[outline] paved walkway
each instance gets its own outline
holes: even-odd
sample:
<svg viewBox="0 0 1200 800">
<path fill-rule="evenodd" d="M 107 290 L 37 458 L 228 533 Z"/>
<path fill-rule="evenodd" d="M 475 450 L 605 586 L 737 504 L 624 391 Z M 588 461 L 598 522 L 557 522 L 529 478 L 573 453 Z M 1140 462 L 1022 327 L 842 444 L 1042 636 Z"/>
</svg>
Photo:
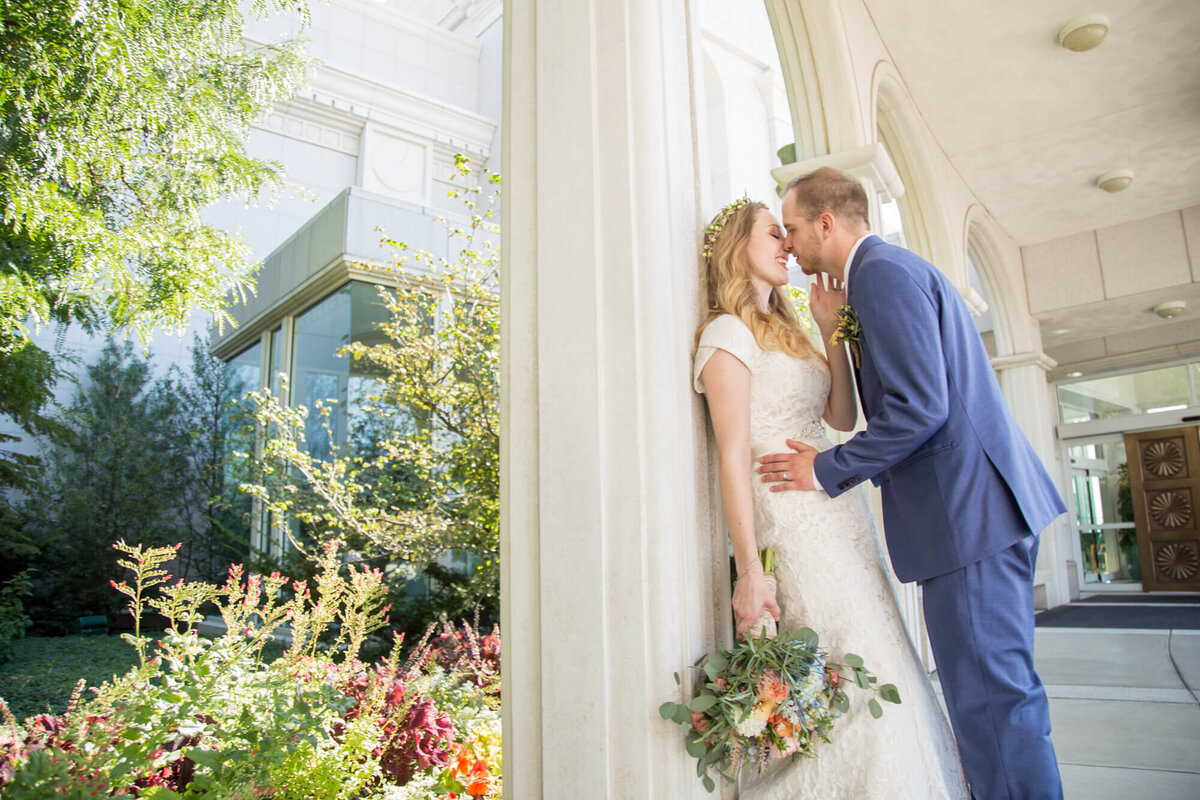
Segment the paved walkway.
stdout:
<svg viewBox="0 0 1200 800">
<path fill-rule="evenodd" d="M 1053 738 L 1062 773 L 1066 800 L 1197 800 L 1200 796 L 1200 631 L 1163 629 L 1037 628 L 1035 660 L 1050 699 Z"/>
<path fill-rule="evenodd" d="M 1040 627 L 1036 629 L 1035 661 L 1050 701 L 1053 740 L 1060 765 L 1066 800 L 1200 800 L 1200 630 L 1105 628 Z M 1088 603 L 1106 605 L 1102 597 L 1092 597 Z M 1131 598 L 1122 598 L 1119 607 L 1129 607 Z"/>
</svg>

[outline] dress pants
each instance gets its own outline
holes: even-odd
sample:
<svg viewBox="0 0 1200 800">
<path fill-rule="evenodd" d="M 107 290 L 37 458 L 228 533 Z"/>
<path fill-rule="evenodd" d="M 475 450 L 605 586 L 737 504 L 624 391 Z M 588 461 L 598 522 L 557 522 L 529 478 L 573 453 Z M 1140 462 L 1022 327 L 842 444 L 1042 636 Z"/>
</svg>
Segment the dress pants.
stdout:
<svg viewBox="0 0 1200 800">
<path fill-rule="evenodd" d="M 972 796 L 978 800 L 1062 800 L 1062 786 L 1050 733 L 1050 718 L 1045 691 L 1033 665 L 1034 621 L 1032 586 L 1039 537 L 1030 534 L 1005 550 L 963 568 L 923 581 L 924 614 L 942 688 Z"/>
</svg>

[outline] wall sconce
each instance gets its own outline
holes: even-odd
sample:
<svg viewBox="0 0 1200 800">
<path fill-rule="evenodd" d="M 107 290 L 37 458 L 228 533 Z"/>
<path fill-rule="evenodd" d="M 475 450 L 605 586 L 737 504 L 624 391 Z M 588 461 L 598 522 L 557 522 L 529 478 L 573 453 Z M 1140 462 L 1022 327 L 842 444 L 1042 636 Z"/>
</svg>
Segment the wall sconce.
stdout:
<svg viewBox="0 0 1200 800">
<path fill-rule="evenodd" d="M 1077 18 L 1069 22 L 1058 31 L 1058 41 L 1061 46 L 1073 52 L 1083 52 L 1093 49 L 1101 44 L 1105 39 L 1109 29 L 1109 20 L 1103 15 L 1095 14 Z"/>
</svg>

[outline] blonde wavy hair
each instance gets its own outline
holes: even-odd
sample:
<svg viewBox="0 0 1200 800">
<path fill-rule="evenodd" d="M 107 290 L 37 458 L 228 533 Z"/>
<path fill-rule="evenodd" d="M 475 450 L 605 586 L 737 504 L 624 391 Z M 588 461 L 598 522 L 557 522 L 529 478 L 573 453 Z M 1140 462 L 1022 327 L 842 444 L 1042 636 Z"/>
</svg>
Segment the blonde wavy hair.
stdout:
<svg viewBox="0 0 1200 800">
<path fill-rule="evenodd" d="M 793 357 L 825 360 L 825 356 L 817 349 L 800 323 L 786 286 L 777 286 L 772 289 L 766 310 L 760 309 L 757 292 L 751 280 L 751 265 L 746 249 L 758 214 L 769 210 L 763 202 L 751 201 L 729 212 L 728 207 L 717 214 L 708 230 L 716 229 L 715 235 L 705 244 L 710 244 L 705 271 L 706 314 L 695 335 L 696 347 L 705 328 L 719 316 L 730 314 L 741 320 L 751 331 L 759 347 L 765 350 L 781 351 Z"/>
</svg>

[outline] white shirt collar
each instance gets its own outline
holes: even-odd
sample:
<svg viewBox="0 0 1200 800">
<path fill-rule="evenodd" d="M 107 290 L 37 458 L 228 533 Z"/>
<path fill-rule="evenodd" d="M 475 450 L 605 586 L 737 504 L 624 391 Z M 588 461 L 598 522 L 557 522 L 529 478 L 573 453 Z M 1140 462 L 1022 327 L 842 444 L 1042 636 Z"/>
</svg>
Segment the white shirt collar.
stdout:
<svg viewBox="0 0 1200 800">
<path fill-rule="evenodd" d="M 871 233 L 868 231 L 854 243 L 848 255 L 844 266 L 843 279 L 844 286 L 848 291 L 849 280 L 852 263 L 859 248 L 863 242 Z"/>
</svg>

